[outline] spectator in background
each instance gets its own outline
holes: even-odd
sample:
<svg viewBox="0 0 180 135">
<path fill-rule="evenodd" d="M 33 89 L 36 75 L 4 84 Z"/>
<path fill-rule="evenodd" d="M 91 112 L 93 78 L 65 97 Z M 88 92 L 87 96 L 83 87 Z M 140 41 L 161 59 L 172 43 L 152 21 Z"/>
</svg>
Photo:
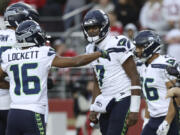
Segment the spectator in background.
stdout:
<svg viewBox="0 0 180 135">
<path fill-rule="evenodd" d="M 114 10 L 114 6 L 112 2 L 110 1 L 112 0 L 97 0 L 97 4 L 92 8 L 92 10 L 99 9 L 103 10 L 104 12 L 108 13 Z"/>
<path fill-rule="evenodd" d="M 9 4 L 20 2 L 22 2 L 26 3 L 30 5 L 36 9 L 39 10 L 40 9 L 45 5 L 46 1 L 47 0 L 10 0 L 10 3 Z"/>
<path fill-rule="evenodd" d="M 180 0 L 163 0 L 163 15 L 168 23 L 170 28 L 172 29 L 173 28 L 179 28 L 180 26 Z"/>
<path fill-rule="evenodd" d="M 67 0 L 65 8 L 64 13 L 65 14 L 69 13 L 76 9 L 77 9 L 85 5 L 86 4 L 85 2 L 87 1 L 83 0 Z M 80 13 L 76 15 L 69 18 L 64 21 L 65 30 L 69 29 L 71 26 L 72 28 L 73 22 L 75 25 L 80 24 L 82 16 L 82 14 Z"/>
<path fill-rule="evenodd" d="M 8 5 L 9 1 L 7 0 L 0 0 L 0 29 L 4 29 L 5 27 L 3 15 L 5 10 Z"/>
<path fill-rule="evenodd" d="M 50 17 L 54 16 L 58 16 L 58 17 L 62 16 L 63 12 L 59 3 L 55 0 L 46 0 L 46 3 L 42 9 L 40 13 L 41 16 L 52 16 Z"/>
<path fill-rule="evenodd" d="M 137 11 L 135 6 L 134 5 L 132 0 L 118 0 L 118 2 L 115 6 L 115 12 L 117 15 L 118 20 L 122 22 L 123 26 L 124 26 L 129 23 L 131 22 L 137 25 L 138 17 Z"/>
<path fill-rule="evenodd" d="M 43 8 L 42 7 L 40 11 L 39 9 L 40 16 L 43 16 L 43 18 L 41 18 L 41 26 L 43 26 L 44 30 L 48 32 L 63 32 L 64 30 L 64 23 L 62 19 L 61 21 L 61 18 L 63 14 L 63 9 L 64 7 L 63 2 L 61 2 L 57 0 L 46 0 L 46 3 Z M 45 17 L 49 17 L 53 19 L 48 19 Z"/>
<path fill-rule="evenodd" d="M 132 23 L 130 23 L 126 25 L 124 29 L 124 33 L 123 34 L 128 37 L 132 42 L 133 39 L 135 35 L 136 37 L 137 31 L 137 27 Z"/>
<path fill-rule="evenodd" d="M 159 33 L 167 29 L 168 27 L 167 21 L 166 23 L 164 16 L 163 18 L 162 14 L 163 16 L 162 9 L 163 9 L 162 0 L 148 0 L 143 6 L 140 12 L 140 21 L 141 29 L 152 29 L 158 31 Z"/>
<path fill-rule="evenodd" d="M 165 40 L 168 45 L 167 50 L 167 54 L 173 57 L 177 60 L 180 61 L 180 52 L 179 54 L 180 50 L 180 30 L 178 29 L 173 29 L 167 33 Z"/>
<path fill-rule="evenodd" d="M 59 56 L 68 57 L 72 57 L 77 55 L 75 51 L 71 48 L 70 49 L 66 47 L 66 45 L 64 39 L 56 39 L 53 43 L 53 47 L 54 47 L 56 51 Z"/>
<path fill-rule="evenodd" d="M 70 69 L 72 68 L 60 68 L 56 70 L 52 73 L 52 77 L 55 83 L 57 79 L 60 75 L 62 77 L 65 82 L 67 89 L 71 89 L 72 87 L 71 83 L 76 81 L 76 80 L 77 77 L 70 76 L 72 70 Z M 77 55 L 77 53 L 72 49 L 70 49 L 66 47 L 67 45 L 65 44 L 65 40 L 62 38 L 58 38 L 60 39 L 56 39 L 53 43 L 53 47 L 56 51 L 57 55 L 65 57 L 72 57 Z M 66 92 L 70 92 L 68 91 L 66 91 Z M 74 77 L 75 79 L 73 79 Z M 65 94 L 65 90 L 64 92 Z"/>
<path fill-rule="evenodd" d="M 110 11 L 112 12 L 108 12 L 108 14 L 110 22 L 110 31 L 112 35 L 117 36 L 122 34 L 123 32 L 123 28 L 121 22 L 120 23 L 117 19 L 117 16 L 114 11 Z"/>
<path fill-rule="evenodd" d="M 4 19 L 2 15 L 0 13 L 0 30 L 3 29 L 5 29 Z"/>
<path fill-rule="evenodd" d="M 94 82 L 90 80 L 86 82 L 78 82 L 81 83 L 77 86 L 79 86 L 74 95 L 74 101 L 75 105 L 74 105 L 76 120 L 75 124 L 77 133 L 77 135 L 87 135 L 88 133 L 87 125 L 88 126 L 87 124 L 86 126 L 87 113 L 88 113 L 91 102 L 93 88 L 94 86 Z M 86 87 L 81 87 L 84 86 Z M 76 83 L 78 83 L 77 81 Z"/>
</svg>

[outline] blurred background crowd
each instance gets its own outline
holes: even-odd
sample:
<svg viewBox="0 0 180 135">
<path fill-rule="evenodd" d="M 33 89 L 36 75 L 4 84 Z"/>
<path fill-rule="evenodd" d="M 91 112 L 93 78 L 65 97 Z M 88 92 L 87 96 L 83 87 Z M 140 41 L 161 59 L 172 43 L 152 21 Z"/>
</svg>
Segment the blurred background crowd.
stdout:
<svg viewBox="0 0 180 135">
<path fill-rule="evenodd" d="M 163 54 L 168 54 L 174 57 L 178 60 L 180 60 L 180 0 L 0 0 L 0 28 L 3 29 L 3 13 L 7 5 L 17 2 L 22 1 L 31 5 L 38 10 L 40 17 L 40 24 L 47 34 L 50 35 L 49 41 L 49 45 L 53 47 L 57 52 L 58 55 L 66 57 L 78 55 L 84 53 L 85 47 L 87 42 L 84 38 L 81 27 L 82 20 L 84 15 L 90 10 L 97 9 L 101 9 L 108 13 L 110 20 L 111 26 L 110 30 L 111 34 L 116 35 L 120 35 L 122 34 L 128 37 L 132 40 L 139 30 L 147 29 L 151 29 L 157 31 L 161 36 L 163 44 L 162 51 Z M 74 117 L 77 120 L 74 124 L 78 132 L 83 132 L 82 127 L 86 122 L 86 116 L 90 106 L 91 102 L 91 92 L 93 88 L 93 79 L 92 77 L 93 71 L 87 67 L 80 68 L 76 68 L 60 69 L 52 68 L 52 69 L 49 75 L 49 90 L 48 95 L 50 99 L 53 98 L 67 99 L 68 98 L 73 99 L 74 113 Z"/>
</svg>

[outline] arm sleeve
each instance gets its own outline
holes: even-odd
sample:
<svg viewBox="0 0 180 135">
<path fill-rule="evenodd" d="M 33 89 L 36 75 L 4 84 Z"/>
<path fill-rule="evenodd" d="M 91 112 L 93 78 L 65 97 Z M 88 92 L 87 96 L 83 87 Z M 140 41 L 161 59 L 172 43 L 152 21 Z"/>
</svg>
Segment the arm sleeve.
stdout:
<svg viewBox="0 0 180 135">
<path fill-rule="evenodd" d="M 50 69 L 53 61 L 56 55 L 56 53 L 54 49 L 50 47 L 48 47 L 48 50 L 46 58 L 47 56 L 47 64 L 49 69 Z"/>
<path fill-rule="evenodd" d="M 3 52 L 0 59 L 0 64 L 1 64 L 1 67 L 3 71 L 6 72 L 8 66 L 8 63 L 6 62 L 6 57 L 5 56 L 7 56 L 7 54 L 5 54 L 5 52 Z M 7 52 L 7 51 L 6 51 Z"/>
<path fill-rule="evenodd" d="M 127 40 L 124 42 L 125 43 L 120 46 L 122 48 L 122 52 L 117 53 L 116 55 L 119 55 L 117 57 L 119 62 L 122 64 L 131 56 L 133 56 L 133 53 L 135 49 L 135 46 L 129 39 L 125 38 Z"/>
<path fill-rule="evenodd" d="M 175 80 L 178 78 L 169 74 L 168 73 L 166 69 L 164 69 L 163 76 L 163 80 L 164 78 L 165 82 L 169 82 L 171 80 Z M 175 67 L 177 65 L 177 61 L 173 58 L 168 58 L 170 59 L 167 59 L 165 64 L 167 65 L 165 66 L 171 66 Z"/>
</svg>

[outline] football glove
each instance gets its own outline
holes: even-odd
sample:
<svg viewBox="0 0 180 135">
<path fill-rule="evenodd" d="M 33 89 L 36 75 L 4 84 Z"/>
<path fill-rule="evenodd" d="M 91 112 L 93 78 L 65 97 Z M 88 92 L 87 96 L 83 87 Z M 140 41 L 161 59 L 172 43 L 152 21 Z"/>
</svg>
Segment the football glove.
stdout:
<svg viewBox="0 0 180 135">
<path fill-rule="evenodd" d="M 101 54 L 101 57 L 109 60 L 110 61 L 111 61 L 110 57 L 109 52 L 108 50 L 104 50 L 100 49 L 96 46 L 94 47 L 94 51 L 98 51 L 101 52 L 102 56 Z"/>
<path fill-rule="evenodd" d="M 166 120 L 164 120 L 159 126 L 156 132 L 157 135 L 167 135 L 169 130 L 170 126 Z"/>
</svg>

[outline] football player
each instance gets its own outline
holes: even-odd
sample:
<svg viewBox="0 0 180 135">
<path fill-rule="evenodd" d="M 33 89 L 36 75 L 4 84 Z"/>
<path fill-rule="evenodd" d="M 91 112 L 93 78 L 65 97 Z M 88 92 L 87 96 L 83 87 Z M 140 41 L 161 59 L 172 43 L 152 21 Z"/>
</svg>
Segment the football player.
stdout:
<svg viewBox="0 0 180 135">
<path fill-rule="evenodd" d="M 145 31 L 140 31 L 133 41 L 136 46 L 135 54 L 139 59 L 142 63 L 137 64 L 138 70 L 141 78 L 142 84 L 143 93 L 145 97 L 146 101 L 147 107 L 145 115 L 145 120 L 146 126 L 144 123 L 144 127 L 142 132 L 141 135 L 178 135 L 178 128 L 174 119 L 175 113 L 176 113 L 172 100 L 168 99 L 165 99 L 168 88 L 173 87 L 173 82 L 177 79 L 174 77 L 169 75 L 166 71 L 166 67 L 171 65 L 172 66 L 176 64 L 176 60 L 171 57 L 164 55 L 160 55 L 160 50 L 161 44 L 159 35 L 153 31 L 149 30 L 143 30 Z"/>
<path fill-rule="evenodd" d="M 100 57 L 108 58 L 109 54 L 107 51 L 100 50 L 91 54 L 67 58 L 56 56 L 56 52 L 51 48 L 47 46 L 44 46 L 45 42 L 45 37 L 39 24 L 32 20 L 26 20 L 19 24 L 15 32 L 18 43 L 14 44 L 16 48 L 9 49 L 2 53 L 1 61 L 0 76 L 0 82 L 4 78 L 6 74 L 8 75 L 10 84 L 10 96 L 12 101 L 10 107 L 9 113 L 8 114 L 7 131 L 6 135 L 41 135 L 45 135 L 45 130 L 44 115 L 46 111 L 47 101 L 47 82 L 48 72 L 51 66 L 62 67 L 60 68 L 70 67 L 74 67 L 81 66 L 87 64 Z"/>
<path fill-rule="evenodd" d="M 26 4 L 22 3 L 16 3 L 7 7 L 4 14 L 4 22 L 5 20 L 6 29 L 4 30 L 0 30 L 0 59 L 1 57 L 2 52 L 12 47 L 16 42 L 15 33 L 15 29 L 18 25 L 21 22 L 28 19 L 38 19 L 39 15 L 36 10 L 35 10 L 30 6 Z M 5 131 L 7 123 L 7 118 L 10 102 L 10 100 L 9 91 L 4 89 L 0 89 L 0 133 L 1 135 L 5 135 Z"/>
<path fill-rule="evenodd" d="M 172 75 L 178 77 L 176 78 L 180 79 L 180 65 L 178 64 L 174 67 L 171 66 L 167 67 L 167 72 Z M 180 97 L 180 88 L 176 87 L 174 87 L 170 89 L 167 93 L 167 98 L 170 97 L 174 97 L 175 96 Z"/>
<path fill-rule="evenodd" d="M 98 119 L 97 116 L 100 112 L 99 122 L 102 135 L 109 135 L 126 134 L 128 127 L 133 125 L 137 123 L 138 118 L 138 114 L 140 105 L 140 89 L 141 91 L 140 81 L 133 58 L 133 53 L 134 45 L 129 41 L 127 37 L 123 36 L 112 36 L 109 32 L 110 23 L 108 15 L 101 10 L 92 10 L 87 13 L 84 18 L 82 25 L 85 37 L 89 43 L 86 48 L 87 54 L 92 53 L 97 50 L 97 47 L 101 49 L 106 49 L 110 51 L 110 57 L 111 61 L 104 59 L 100 58 L 92 62 L 90 65 L 94 70 L 95 74 L 94 78 L 95 84 L 93 95 L 92 104 L 90 108 L 90 114 L 89 118 L 92 123 L 97 123 Z"/>
</svg>

